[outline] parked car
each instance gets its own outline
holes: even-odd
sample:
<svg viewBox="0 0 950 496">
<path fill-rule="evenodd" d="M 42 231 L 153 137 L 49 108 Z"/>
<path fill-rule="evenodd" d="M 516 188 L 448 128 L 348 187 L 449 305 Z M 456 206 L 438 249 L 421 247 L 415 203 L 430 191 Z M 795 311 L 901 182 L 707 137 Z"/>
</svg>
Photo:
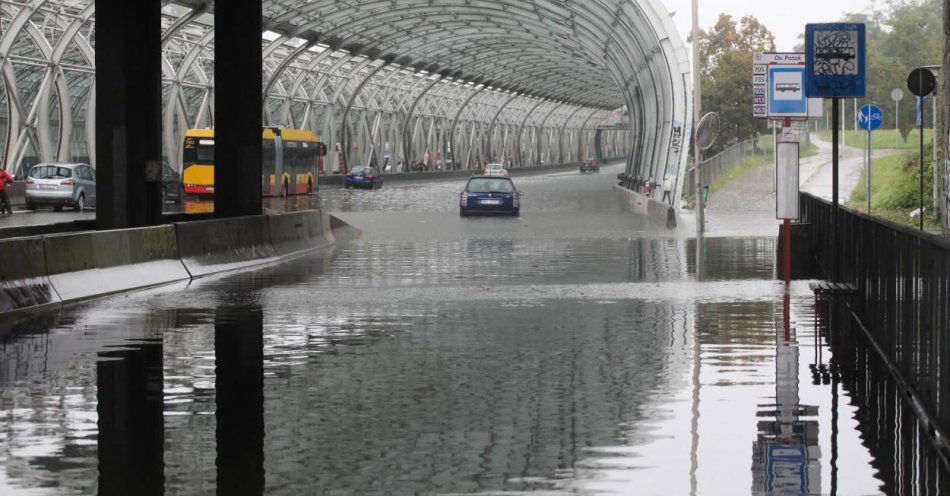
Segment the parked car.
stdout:
<svg viewBox="0 0 950 496">
<path fill-rule="evenodd" d="M 162 198 L 164 202 L 171 201 L 176 204 L 180 204 L 183 200 L 184 194 L 184 187 L 180 175 L 169 166 L 163 164 Z"/>
<path fill-rule="evenodd" d="M 66 205 L 76 211 L 81 211 L 88 206 L 94 206 L 96 202 L 96 174 L 94 169 L 87 164 L 57 164 L 38 164 L 32 167 L 27 175 L 27 182 L 25 192 L 26 209 L 33 210 L 41 206 L 52 206 L 55 211 L 61 211 Z"/>
<path fill-rule="evenodd" d="M 580 165 L 580 174 L 595 173 L 599 173 L 599 166 L 596 160 L 591 158 L 587 158 Z"/>
<path fill-rule="evenodd" d="M 523 193 L 518 191 L 510 177 L 474 176 L 469 178 L 466 188 L 460 193 L 460 216 L 484 214 L 520 216 L 520 201 Z"/>
<path fill-rule="evenodd" d="M 504 167 L 504 165 L 500 163 L 489 163 L 483 170 L 483 176 L 507 176 L 508 174 Z"/>
<path fill-rule="evenodd" d="M 352 187 L 377 189 L 383 187 L 383 180 L 378 170 L 373 167 L 356 167 L 347 174 L 344 180 L 344 188 L 354 188 Z"/>
</svg>

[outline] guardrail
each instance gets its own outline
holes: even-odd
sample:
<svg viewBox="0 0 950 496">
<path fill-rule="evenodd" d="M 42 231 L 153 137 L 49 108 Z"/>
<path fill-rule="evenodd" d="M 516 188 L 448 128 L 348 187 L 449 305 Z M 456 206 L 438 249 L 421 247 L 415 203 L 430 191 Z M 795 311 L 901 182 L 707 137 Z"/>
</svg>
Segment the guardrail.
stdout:
<svg viewBox="0 0 950 496">
<path fill-rule="evenodd" d="M 811 224 L 814 242 L 812 249 L 819 266 L 833 282 L 851 283 L 857 286 L 857 294 L 853 297 L 852 308 L 870 334 L 894 365 L 897 371 L 917 394 L 927 415 L 945 429 L 950 428 L 950 354 L 950 240 L 903 226 L 843 207 L 836 209 L 827 201 L 802 193 L 801 198 L 801 222 Z"/>
<path fill-rule="evenodd" d="M 758 157 L 765 159 L 772 159 L 774 151 L 774 144 L 772 135 L 764 135 L 742 141 L 703 161 L 700 168 L 702 184 L 706 186 L 712 185 L 718 178 L 728 173 L 738 164 L 747 158 Z M 684 194 L 691 198 L 694 194 L 695 181 L 694 176 L 694 169 L 687 170 L 684 186 Z M 802 132 L 802 145 L 805 149 L 810 146 L 810 133 Z"/>
</svg>

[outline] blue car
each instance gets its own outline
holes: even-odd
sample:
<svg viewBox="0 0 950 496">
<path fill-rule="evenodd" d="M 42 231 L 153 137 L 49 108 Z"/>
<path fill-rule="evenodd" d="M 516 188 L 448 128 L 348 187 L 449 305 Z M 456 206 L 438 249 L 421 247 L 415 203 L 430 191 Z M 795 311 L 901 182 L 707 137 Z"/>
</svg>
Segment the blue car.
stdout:
<svg viewBox="0 0 950 496">
<path fill-rule="evenodd" d="M 472 176 L 460 196 L 460 216 L 486 214 L 520 216 L 520 197 L 524 194 L 517 190 L 512 180 L 508 177 L 502 177 Z"/>
<path fill-rule="evenodd" d="M 372 167 L 355 167 L 344 177 L 344 188 L 360 188 L 377 189 L 383 187 L 383 180 L 378 170 Z"/>
</svg>

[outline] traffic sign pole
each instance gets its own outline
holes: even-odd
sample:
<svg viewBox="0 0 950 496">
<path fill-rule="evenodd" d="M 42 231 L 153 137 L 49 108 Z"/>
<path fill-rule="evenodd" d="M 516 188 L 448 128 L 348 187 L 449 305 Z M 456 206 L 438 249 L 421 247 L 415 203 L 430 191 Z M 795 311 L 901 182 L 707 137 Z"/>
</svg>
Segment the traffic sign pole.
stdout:
<svg viewBox="0 0 950 496">
<path fill-rule="evenodd" d="M 871 151 L 871 131 L 868 131 L 868 168 L 866 169 L 867 173 L 865 177 L 867 192 L 866 196 L 868 200 L 868 214 L 872 213 L 871 212 L 871 166 L 872 168 L 871 159 L 872 158 Z"/>
</svg>

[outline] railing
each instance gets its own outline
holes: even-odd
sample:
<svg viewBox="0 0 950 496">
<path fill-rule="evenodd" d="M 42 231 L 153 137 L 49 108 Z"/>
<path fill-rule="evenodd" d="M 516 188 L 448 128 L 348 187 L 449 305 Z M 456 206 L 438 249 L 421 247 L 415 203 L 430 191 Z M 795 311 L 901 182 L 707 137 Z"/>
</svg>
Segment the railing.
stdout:
<svg viewBox="0 0 950 496">
<path fill-rule="evenodd" d="M 760 157 L 770 161 L 774 151 L 773 135 L 763 135 L 756 138 L 752 138 L 738 143 L 703 161 L 700 168 L 703 186 L 710 186 L 719 178 L 728 173 L 738 164 L 747 158 Z M 695 182 L 694 177 L 694 169 L 689 169 L 686 174 L 684 188 L 685 193 L 689 199 L 694 195 Z M 801 133 L 802 140 L 801 144 L 803 149 L 810 146 L 810 134 L 806 132 Z"/>
<path fill-rule="evenodd" d="M 831 281 L 856 284 L 858 292 L 853 301 L 853 310 L 919 397 L 927 414 L 943 429 L 950 429 L 950 304 L 950 240 L 873 217 L 842 207 L 835 210 L 830 203 L 807 194 L 801 194 L 802 222 L 810 223 L 814 234 L 814 251 L 819 266 Z"/>
</svg>

